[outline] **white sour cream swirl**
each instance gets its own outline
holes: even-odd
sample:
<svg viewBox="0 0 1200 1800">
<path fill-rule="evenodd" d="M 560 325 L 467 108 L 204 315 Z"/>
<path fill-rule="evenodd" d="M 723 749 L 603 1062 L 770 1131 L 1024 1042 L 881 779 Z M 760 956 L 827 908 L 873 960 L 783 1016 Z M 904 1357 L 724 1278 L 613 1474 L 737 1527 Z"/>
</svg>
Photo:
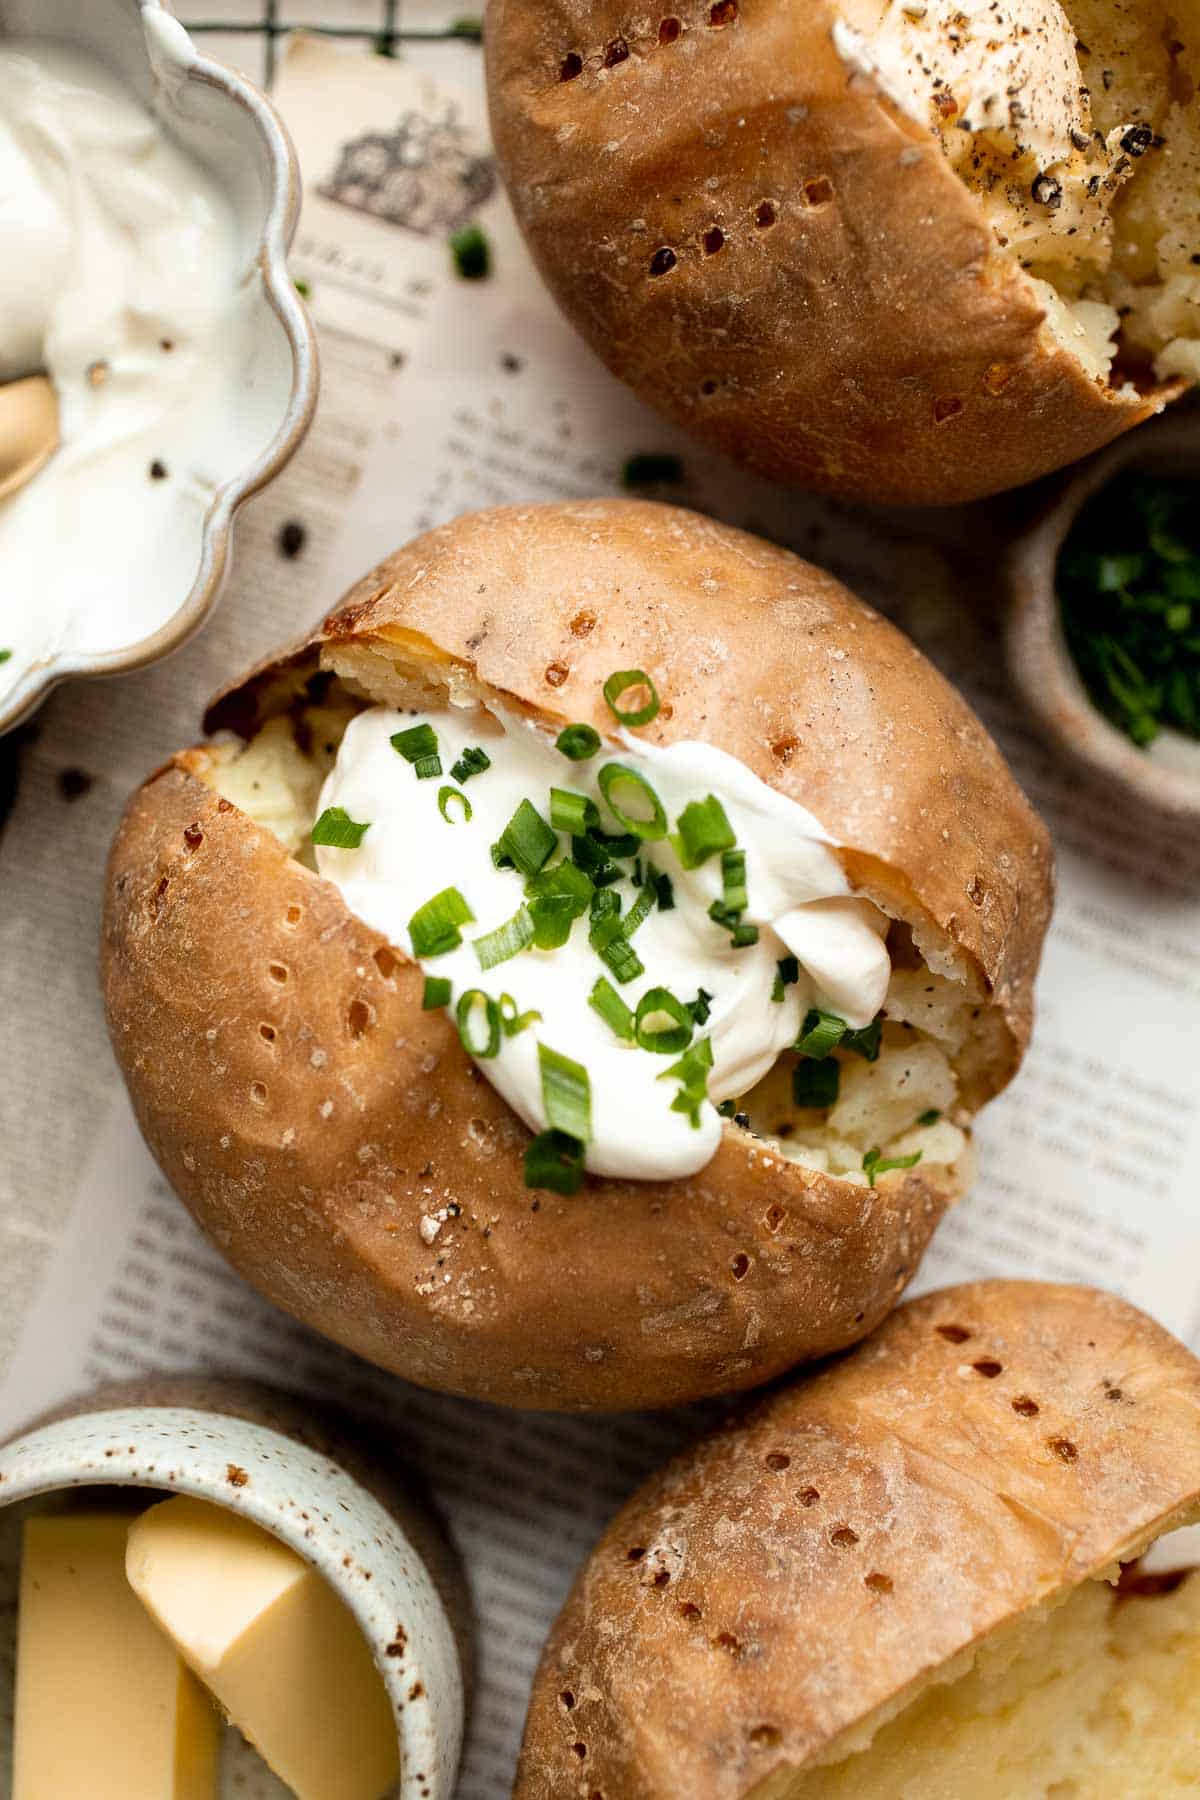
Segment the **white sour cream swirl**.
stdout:
<svg viewBox="0 0 1200 1800">
<path fill-rule="evenodd" d="M 633 1179 L 673 1179 L 698 1173 L 715 1153 L 723 1126 L 714 1103 L 746 1093 L 796 1038 L 807 1009 L 822 1005 L 858 1029 L 870 1023 L 882 1006 L 890 974 L 885 917 L 869 902 L 852 896 L 829 835 L 809 812 L 771 789 L 734 757 L 698 741 L 654 748 L 624 735 L 625 749 L 606 746 L 592 760 L 573 764 L 557 751 L 553 737 L 529 722 L 458 709 L 412 715 L 374 707 L 351 721 L 321 795 L 320 808 L 338 807 L 369 827 L 358 849 L 317 846 L 318 871 L 338 885 L 352 911 L 412 955 L 409 921 L 420 905 L 445 888 L 457 887 L 475 915 L 458 950 L 422 962 L 426 973 L 451 980 L 455 998 L 468 989 L 511 994 L 520 1011 L 537 1010 L 543 1017 L 477 1065 L 532 1131 L 546 1129 L 537 1046 L 540 1041 L 585 1066 L 590 1080 L 592 1133 L 584 1161 L 594 1174 Z M 761 930 L 757 944 L 738 950 L 707 910 L 723 891 L 719 856 L 685 871 L 668 839 L 645 844 L 644 861 L 672 878 L 675 906 L 652 912 L 632 939 L 645 973 L 618 989 L 631 1010 L 648 988 L 664 987 L 685 1003 L 703 988 L 712 996 L 710 1017 L 694 1036 L 711 1039 L 713 1064 L 698 1127 L 671 1106 L 679 1083 L 660 1078 L 676 1059 L 622 1042 L 587 1002 L 595 981 L 608 972 L 589 942 L 587 916 L 576 921 L 566 945 L 554 951 L 526 950 L 484 974 L 470 942 L 508 921 L 522 903 L 524 878 L 493 866 L 489 851 L 524 798 L 548 817 L 551 786 L 582 792 L 599 804 L 604 830 L 618 831 L 597 784 L 601 768 L 615 762 L 635 770 L 653 786 L 673 826 L 687 803 L 716 795 L 745 855 L 749 904 L 743 918 Z M 438 812 L 438 793 L 464 746 L 484 746 L 492 766 L 463 785 L 474 811 L 470 823 Z M 391 735 L 425 722 L 436 731 L 445 774 L 421 781 L 390 744 Z M 800 964 L 800 979 L 773 1001 L 778 961 L 791 953 Z M 627 916 L 638 892 L 628 877 L 616 884 Z"/>
</svg>

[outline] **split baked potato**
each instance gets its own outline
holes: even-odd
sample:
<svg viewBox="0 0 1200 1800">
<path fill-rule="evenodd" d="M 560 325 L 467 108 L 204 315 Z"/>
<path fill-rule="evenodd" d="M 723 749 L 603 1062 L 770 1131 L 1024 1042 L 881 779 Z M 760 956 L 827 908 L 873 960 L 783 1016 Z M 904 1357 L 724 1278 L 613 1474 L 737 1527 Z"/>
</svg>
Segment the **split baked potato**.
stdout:
<svg viewBox="0 0 1200 1800">
<path fill-rule="evenodd" d="M 1130 1304 L 1090 1289 L 986 1280 L 905 1304 L 866 1344 L 819 1373 L 786 1386 L 682 1453 L 627 1504 L 592 1552 L 552 1632 L 533 1688 L 514 1800 L 939 1800 L 1163 1800 L 1196 1792 L 1200 1754 L 1200 1573 L 1131 1567 L 1154 1540 L 1200 1514 L 1200 1362 Z"/>
<path fill-rule="evenodd" d="M 111 854 L 104 925 L 104 988 L 113 1045 L 143 1131 L 168 1180 L 242 1275 L 268 1298 L 367 1358 L 428 1386 L 526 1407 L 615 1409 L 679 1402 L 760 1383 L 799 1362 L 845 1347 L 886 1315 L 917 1267 L 939 1218 L 969 1184 L 975 1111 L 1014 1074 L 1030 1033 L 1034 977 L 1052 899 L 1047 835 L 978 720 L 905 637 L 835 581 L 792 554 L 688 512 L 630 500 L 500 509 L 462 518 L 417 540 L 371 572 L 301 647 L 281 655 L 216 700 L 209 743 L 177 754 L 130 801 Z M 506 778 L 498 716 L 539 756 L 557 758 L 564 787 L 583 787 L 606 757 L 648 768 L 657 782 L 678 753 L 734 770 L 772 818 L 771 834 L 799 818 L 823 833 L 836 913 L 869 916 L 882 962 L 878 1015 L 862 1033 L 800 998 L 809 965 L 768 964 L 772 993 L 733 1008 L 732 1027 L 770 1023 L 767 1072 L 743 1090 L 728 1074 L 724 1118 L 677 1071 L 720 1031 L 724 994 L 703 991 L 688 1004 L 681 1063 L 634 1050 L 633 1001 L 596 930 L 604 880 L 594 853 L 633 857 L 611 830 L 570 840 L 598 889 L 569 950 L 625 1039 L 616 1090 L 594 1094 L 596 1133 L 582 1166 L 532 1167 L 546 1093 L 522 1112 L 503 1072 L 542 1054 L 540 1017 L 527 997 L 544 953 L 488 933 L 493 954 L 476 987 L 452 996 L 436 951 L 417 965 L 416 918 L 356 909 L 355 874 L 380 831 L 347 786 L 353 749 L 366 743 L 390 804 L 417 805 L 421 822 L 394 840 L 389 882 L 444 897 L 444 867 L 471 839 L 465 815 Z M 640 929 L 651 978 L 684 911 L 690 882 L 727 880 L 738 852 L 714 857 L 690 876 L 678 843 L 648 836 L 620 883 L 627 921 L 645 911 L 651 878 L 662 906 Z M 491 770 L 468 777 L 458 762 L 425 783 L 404 754 L 418 755 L 430 715 L 442 733 L 490 745 Z M 518 923 L 537 905 L 478 828 L 466 894 L 508 882 Z M 695 930 L 722 956 L 721 978 L 735 981 L 740 917 L 717 888 Z M 656 695 L 656 716 L 635 728 L 604 697 L 615 672 L 634 672 Z M 316 824 L 340 812 L 367 848 L 313 847 Z M 596 1160 L 607 1104 L 610 1126 L 643 1165 Z M 569 726 L 601 747 L 594 763 L 559 755 L 555 735 Z M 662 1146 L 709 1148 L 669 1178 Z M 637 1007 L 636 1048 L 661 1051 Z M 762 884 L 753 856 L 740 873 L 750 898 Z M 493 1061 L 477 1030 L 491 1020 L 501 1052 Z"/>
<path fill-rule="evenodd" d="M 608 0 L 491 0 L 486 37 L 493 132 L 515 210 L 540 268 L 564 310 L 614 372 L 678 423 L 762 474 L 840 494 L 894 502 L 954 503 L 1012 487 L 1082 457 L 1155 412 L 1200 376 L 1200 12 L 1197 0 L 846 0 L 669 0 L 647 12 Z"/>
</svg>

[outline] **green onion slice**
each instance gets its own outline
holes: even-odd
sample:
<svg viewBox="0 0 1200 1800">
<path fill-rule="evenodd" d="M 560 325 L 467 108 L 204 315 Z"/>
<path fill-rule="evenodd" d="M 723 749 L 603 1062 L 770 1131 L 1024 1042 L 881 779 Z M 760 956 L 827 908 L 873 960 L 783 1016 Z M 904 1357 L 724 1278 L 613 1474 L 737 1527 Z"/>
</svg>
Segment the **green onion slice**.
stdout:
<svg viewBox="0 0 1200 1800">
<path fill-rule="evenodd" d="M 784 1000 L 786 987 L 797 983 L 799 978 L 798 958 L 790 955 L 777 962 L 777 971 L 771 995 L 772 1002 L 780 1003 Z"/>
<path fill-rule="evenodd" d="M 512 995 L 504 992 L 498 1001 L 502 1028 L 506 1037 L 517 1036 L 535 1022 L 540 1022 L 542 1017 L 539 1011 L 531 1009 L 521 1013 Z"/>
<path fill-rule="evenodd" d="M 729 913 L 742 913 L 748 905 L 748 894 L 746 880 L 746 858 L 744 850 L 736 848 L 723 851 L 721 860 L 724 906 Z"/>
<path fill-rule="evenodd" d="M 795 1048 L 801 1055 L 817 1060 L 827 1057 L 842 1042 L 847 1030 L 845 1021 L 836 1015 L 814 1008 L 806 1014 Z"/>
<path fill-rule="evenodd" d="M 605 977 L 599 977 L 595 983 L 589 997 L 589 1004 L 612 1030 L 617 1037 L 627 1042 L 635 1041 L 635 1018 L 630 1009 Z"/>
<path fill-rule="evenodd" d="M 458 947 L 462 941 L 460 925 L 474 921 L 474 915 L 458 889 L 450 886 L 419 907 L 408 922 L 414 957 L 419 959 L 444 954 Z"/>
<path fill-rule="evenodd" d="M 915 1166 L 921 1161 L 923 1152 L 919 1150 L 907 1156 L 894 1158 L 884 1158 L 877 1147 L 867 1151 L 863 1159 L 862 1167 L 868 1178 L 869 1185 L 873 1188 L 879 1175 L 896 1170 L 906 1170 Z"/>
<path fill-rule="evenodd" d="M 550 792 L 550 824 L 555 831 L 563 831 L 575 836 L 581 836 L 600 824 L 600 815 L 595 802 L 585 795 L 573 791 L 551 787 Z"/>
<path fill-rule="evenodd" d="M 711 1010 L 711 1003 L 714 997 L 711 993 L 701 987 L 698 991 L 696 999 L 688 1003 L 688 1010 L 696 1025 L 702 1026 L 708 1022 Z"/>
<path fill-rule="evenodd" d="M 535 940 L 535 925 L 529 909 L 522 905 L 512 917 L 490 932 L 474 940 L 473 946 L 482 971 L 486 971 L 527 949 Z"/>
<path fill-rule="evenodd" d="M 710 794 L 704 800 L 689 802 L 677 819 L 677 829 L 671 840 L 685 869 L 695 869 L 715 854 L 734 848 L 737 840 L 720 800 Z"/>
<path fill-rule="evenodd" d="M 584 1146 L 582 1142 L 560 1131 L 552 1129 L 536 1135 L 527 1148 L 524 1163 L 525 1188 L 548 1190 L 566 1195 L 576 1194 L 584 1182 Z"/>
<path fill-rule="evenodd" d="M 649 873 L 650 882 L 654 886 L 658 908 L 663 912 L 675 909 L 675 903 L 672 880 L 668 874 L 651 869 Z"/>
<path fill-rule="evenodd" d="M 655 890 L 648 886 L 643 886 L 638 893 L 637 897 L 623 923 L 623 930 L 625 937 L 630 939 L 654 909 L 655 903 Z"/>
<path fill-rule="evenodd" d="M 353 849 L 359 847 L 371 823 L 355 821 L 342 807 L 331 807 L 324 810 L 313 825 L 311 832 L 311 840 L 314 844 Z"/>
<path fill-rule="evenodd" d="M 590 725 L 580 723 L 568 725 L 556 738 L 556 748 L 569 760 L 578 762 L 590 759 L 601 748 L 600 734 Z"/>
<path fill-rule="evenodd" d="M 611 861 L 592 835 L 572 838 L 572 859 L 590 878 L 596 887 L 605 887 L 621 879 L 622 872 L 615 862 Z"/>
<path fill-rule="evenodd" d="M 473 776 L 484 771 L 491 766 L 491 759 L 480 746 L 465 748 L 460 756 L 451 767 L 451 778 L 462 785 Z"/>
<path fill-rule="evenodd" d="M 393 748 L 408 762 L 413 766 L 418 779 L 425 779 L 442 774 L 442 766 L 438 750 L 436 735 L 432 726 L 426 722 L 392 735 L 389 740 Z"/>
<path fill-rule="evenodd" d="M 930 1109 L 920 1114 L 916 1124 L 921 1127 L 929 1127 L 937 1123 L 942 1117 L 940 1109 Z"/>
<path fill-rule="evenodd" d="M 466 990 L 459 998 L 456 1009 L 456 1020 L 460 1039 L 464 1048 L 473 1058 L 484 1060 L 495 1057 L 499 1051 L 502 1032 L 500 1011 L 496 1002 L 480 988 Z M 485 1033 L 482 1037 L 478 1030 L 478 1010 L 482 1005 Z"/>
<path fill-rule="evenodd" d="M 538 1052 L 543 1104 L 549 1128 L 563 1132 L 585 1144 L 590 1140 L 592 1132 L 590 1083 L 587 1071 L 582 1065 L 539 1041 Z"/>
<path fill-rule="evenodd" d="M 425 980 L 422 1003 L 422 1010 L 427 1011 L 440 1009 L 450 1004 L 452 996 L 452 984 L 448 979 L 428 976 Z"/>
<path fill-rule="evenodd" d="M 628 728 L 639 728 L 651 722 L 660 711 L 660 701 L 653 682 L 643 670 L 615 671 L 604 683 L 603 691 L 606 702 L 618 721 Z M 620 698 L 631 690 L 643 690 L 648 697 L 643 705 L 623 708 L 618 705 Z"/>
<path fill-rule="evenodd" d="M 842 1041 L 842 1047 L 855 1052 L 869 1062 L 875 1062 L 879 1058 L 881 1043 L 882 1018 L 878 1017 L 865 1027 L 854 1031 L 847 1031 Z"/>
<path fill-rule="evenodd" d="M 741 914 L 726 907 L 723 901 L 718 900 L 711 903 L 708 909 L 708 915 L 717 924 L 730 932 L 730 942 L 734 948 L 745 948 L 759 941 L 759 927 L 742 921 Z"/>
<path fill-rule="evenodd" d="M 439 812 L 448 823 L 454 823 L 450 816 L 449 808 L 454 801 L 459 803 L 463 822 L 470 822 L 473 810 L 470 801 L 459 789 L 450 785 L 443 785 L 438 792 L 437 801 Z"/>
<path fill-rule="evenodd" d="M 798 1108 L 828 1108 L 837 1101 L 840 1085 L 840 1065 L 832 1056 L 818 1061 L 807 1059 L 798 1062 L 793 1070 L 792 1082 L 794 1103 Z"/>
<path fill-rule="evenodd" d="M 610 889 L 598 889 L 592 900 L 589 941 L 616 980 L 622 984 L 634 979 L 644 972 L 644 967 L 625 934 L 620 916 L 621 898 Z"/>
<path fill-rule="evenodd" d="M 654 1054 L 677 1054 L 688 1047 L 694 1032 L 694 1022 L 689 1008 L 665 988 L 657 987 L 647 990 L 639 1001 L 635 1017 L 635 1035 L 639 1048 Z"/>
<path fill-rule="evenodd" d="M 534 926 L 534 945 L 544 950 L 559 948 L 567 942 L 572 924 L 587 910 L 596 890 L 593 880 L 569 858 L 529 879 L 524 888 Z"/>
<path fill-rule="evenodd" d="M 703 1038 L 691 1044 L 681 1059 L 660 1075 L 658 1079 L 675 1078 L 681 1085 L 671 1104 L 671 1110 L 687 1114 L 694 1129 L 700 1128 L 702 1103 L 707 1099 L 707 1078 L 713 1066 L 711 1039 Z"/>
<path fill-rule="evenodd" d="M 652 786 L 639 772 L 625 765 L 610 763 L 600 769 L 597 779 L 606 803 L 625 833 L 641 840 L 656 840 L 667 836 L 668 823 L 666 813 Z M 603 846 L 619 857 L 623 852 L 610 842 Z M 630 812 L 629 807 L 636 804 L 642 807 L 642 812 Z"/>
<path fill-rule="evenodd" d="M 546 863 L 557 845 L 557 835 L 528 799 L 523 799 L 502 833 L 494 849 L 501 859 L 507 857 L 518 871 L 528 877 L 536 874 Z M 503 861 L 498 861 L 496 866 L 504 866 Z"/>
</svg>

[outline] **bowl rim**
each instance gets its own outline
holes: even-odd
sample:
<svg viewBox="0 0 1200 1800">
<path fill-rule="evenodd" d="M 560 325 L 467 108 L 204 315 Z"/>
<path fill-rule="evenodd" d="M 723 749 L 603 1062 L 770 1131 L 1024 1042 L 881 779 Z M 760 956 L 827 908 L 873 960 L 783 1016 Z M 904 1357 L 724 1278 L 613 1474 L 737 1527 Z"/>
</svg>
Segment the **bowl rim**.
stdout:
<svg viewBox="0 0 1200 1800">
<path fill-rule="evenodd" d="M 404 1517 L 391 1510 L 336 1454 L 308 1445 L 278 1424 L 219 1408 L 221 1376 L 201 1377 L 196 1397 L 153 1398 L 154 1374 L 142 1378 L 149 1397 L 139 1401 L 109 1385 L 57 1412 L 16 1429 L 0 1447 L 0 1512 L 41 1499 L 91 1487 L 112 1487 L 194 1497 L 246 1518 L 299 1554 L 343 1600 L 359 1626 L 388 1696 L 400 1751 L 400 1775 L 387 1800 L 451 1800 L 459 1772 L 466 1714 L 462 1650 L 443 1597 Z M 304 1462 L 308 1478 L 340 1490 L 338 1507 L 368 1531 L 373 1545 L 348 1576 L 344 1545 L 335 1544 L 343 1520 L 276 1490 L 273 1479 L 282 1457 Z M 389 1584 L 404 1592 L 407 1630 L 400 1658 L 392 1642 L 398 1627 L 379 1616 Z M 145 1455 L 147 1434 L 158 1430 L 172 1439 L 166 1472 Z M 425 1706 L 410 1705 L 414 1682 L 424 1691 Z M 187 1386 L 187 1378 L 161 1377 L 169 1385 Z M 389 1555 L 384 1545 L 389 1534 L 400 1554 Z"/>
<path fill-rule="evenodd" d="M 1195 775 L 1147 756 L 1099 710 L 1089 695 L 1064 637 L 1057 591 L 1057 566 L 1061 549 L 1080 512 L 1098 492 L 1125 469 L 1139 467 L 1178 474 L 1190 472 L 1200 487 L 1200 409 L 1190 409 L 1127 434 L 1059 481 L 1026 533 L 1016 543 L 1008 559 L 1009 608 L 1006 629 L 1006 651 L 1011 680 L 1046 738 L 1075 762 L 1105 777 L 1153 811 L 1179 819 L 1200 819 L 1200 765 Z"/>
<path fill-rule="evenodd" d="M 188 35 L 191 57 L 183 79 L 215 89 L 251 117 L 263 146 L 268 180 L 267 202 L 254 258 L 262 283 L 264 298 L 283 328 L 292 359 L 292 384 L 287 406 L 274 436 L 254 462 L 225 481 L 213 495 L 202 522 L 200 555 L 191 589 L 170 619 L 142 639 L 114 650 L 83 655 L 63 653 L 31 668 L 0 703 L 0 735 L 25 720 L 66 679 L 115 676 L 141 669 L 176 650 L 204 624 L 216 606 L 229 560 L 233 519 L 241 504 L 269 483 L 291 458 L 309 429 L 318 400 L 319 360 L 313 322 L 287 270 L 287 255 L 300 213 L 301 181 L 295 149 L 280 114 L 264 93 L 240 73 L 204 55 Z M 162 14 L 181 32 L 185 30 L 162 0 L 135 0 L 140 14 Z"/>
</svg>

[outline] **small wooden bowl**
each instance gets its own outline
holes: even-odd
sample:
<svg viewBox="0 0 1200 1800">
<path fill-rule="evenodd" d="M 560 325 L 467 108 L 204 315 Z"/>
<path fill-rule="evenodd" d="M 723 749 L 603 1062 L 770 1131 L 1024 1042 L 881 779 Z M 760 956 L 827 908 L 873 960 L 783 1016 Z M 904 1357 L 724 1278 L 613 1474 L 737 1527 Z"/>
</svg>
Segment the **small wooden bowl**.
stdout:
<svg viewBox="0 0 1200 1800">
<path fill-rule="evenodd" d="M 1139 749 L 1094 706 L 1065 641 L 1055 577 L 1061 548 L 1081 511 L 1097 492 L 1127 469 L 1195 481 L 1200 496 L 1200 410 L 1190 408 L 1161 423 L 1143 427 L 1073 471 L 1054 491 L 1050 502 L 1011 555 L 1009 577 L 1011 601 L 1007 634 L 1008 658 L 1012 679 L 1048 739 L 1097 776 L 1143 806 L 1169 818 L 1200 822 L 1200 742 L 1166 728 L 1148 749 Z"/>
</svg>

